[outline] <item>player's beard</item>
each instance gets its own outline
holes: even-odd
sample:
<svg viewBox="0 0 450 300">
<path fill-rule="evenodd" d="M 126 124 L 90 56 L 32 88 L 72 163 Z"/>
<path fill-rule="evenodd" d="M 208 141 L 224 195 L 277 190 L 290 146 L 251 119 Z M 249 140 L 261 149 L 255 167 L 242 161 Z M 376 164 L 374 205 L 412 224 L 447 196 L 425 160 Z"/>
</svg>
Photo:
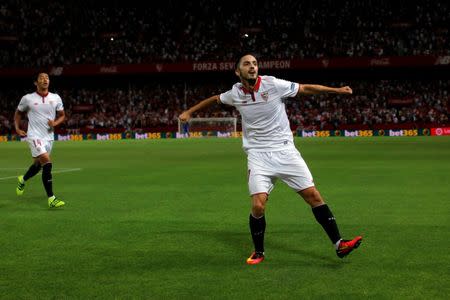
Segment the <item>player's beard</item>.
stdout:
<svg viewBox="0 0 450 300">
<path fill-rule="evenodd" d="M 256 82 L 256 79 L 252 78 L 244 78 L 244 79 L 248 84 L 250 86 L 254 86 Z"/>
</svg>

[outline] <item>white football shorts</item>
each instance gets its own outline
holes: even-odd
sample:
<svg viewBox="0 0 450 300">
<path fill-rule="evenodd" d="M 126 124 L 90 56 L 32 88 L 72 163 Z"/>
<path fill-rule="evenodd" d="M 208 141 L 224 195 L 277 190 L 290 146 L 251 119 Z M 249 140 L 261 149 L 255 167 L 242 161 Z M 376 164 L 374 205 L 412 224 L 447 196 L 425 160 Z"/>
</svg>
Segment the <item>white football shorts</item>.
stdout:
<svg viewBox="0 0 450 300">
<path fill-rule="evenodd" d="M 52 149 L 53 144 L 53 140 L 46 140 L 42 139 L 28 138 L 27 141 L 29 145 L 31 152 L 33 158 L 35 158 L 45 153 L 46 153 L 50 154 Z"/>
<path fill-rule="evenodd" d="M 296 148 L 293 149 L 269 152 L 248 152 L 248 183 L 250 195 L 261 193 L 265 193 L 270 194 L 277 179 L 279 178 L 297 192 L 305 189 L 314 186 L 313 178 L 311 173 L 305 162 Z"/>
</svg>

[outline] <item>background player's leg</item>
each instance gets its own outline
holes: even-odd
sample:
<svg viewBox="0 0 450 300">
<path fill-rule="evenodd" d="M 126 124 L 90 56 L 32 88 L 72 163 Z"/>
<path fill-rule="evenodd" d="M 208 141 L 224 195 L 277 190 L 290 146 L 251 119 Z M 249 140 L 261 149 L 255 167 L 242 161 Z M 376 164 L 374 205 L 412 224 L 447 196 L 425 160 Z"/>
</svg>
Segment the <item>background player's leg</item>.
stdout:
<svg viewBox="0 0 450 300">
<path fill-rule="evenodd" d="M 52 174 L 51 172 L 52 168 L 52 164 L 48 153 L 45 153 L 39 156 L 40 165 L 41 164 L 42 166 L 43 171 L 42 172 L 42 181 L 46 192 L 48 197 L 51 197 L 55 195 L 53 195 L 52 182 Z"/>
<path fill-rule="evenodd" d="M 24 181 L 26 181 L 36 175 L 41 169 L 41 165 L 38 158 L 34 158 L 33 164 L 31 165 L 23 177 Z"/>
<path fill-rule="evenodd" d="M 33 163 L 29 168 L 25 174 L 26 175 L 20 176 L 18 178 L 18 182 L 16 190 L 16 194 L 19 196 L 23 195 L 25 187 L 25 181 L 26 181 L 34 176 L 40 171 L 41 167 L 39 160 L 35 158 Z"/>
<path fill-rule="evenodd" d="M 49 153 L 45 153 L 39 156 L 40 162 L 42 166 L 43 171 L 42 172 L 42 181 L 48 197 L 48 204 L 50 208 L 56 208 L 65 205 L 65 202 L 64 202 L 56 197 L 53 193 L 52 184 L 52 164 L 50 158 Z"/>
</svg>

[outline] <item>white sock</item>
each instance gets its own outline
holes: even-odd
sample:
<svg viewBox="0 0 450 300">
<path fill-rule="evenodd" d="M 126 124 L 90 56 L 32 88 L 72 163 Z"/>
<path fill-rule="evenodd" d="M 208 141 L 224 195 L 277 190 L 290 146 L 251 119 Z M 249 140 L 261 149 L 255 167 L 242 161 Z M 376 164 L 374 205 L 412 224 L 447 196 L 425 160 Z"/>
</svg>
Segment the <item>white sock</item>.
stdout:
<svg viewBox="0 0 450 300">
<path fill-rule="evenodd" d="M 340 240 L 335 243 L 335 249 L 337 250 L 339 247 L 339 245 L 342 240 L 341 238 Z"/>
</svg>

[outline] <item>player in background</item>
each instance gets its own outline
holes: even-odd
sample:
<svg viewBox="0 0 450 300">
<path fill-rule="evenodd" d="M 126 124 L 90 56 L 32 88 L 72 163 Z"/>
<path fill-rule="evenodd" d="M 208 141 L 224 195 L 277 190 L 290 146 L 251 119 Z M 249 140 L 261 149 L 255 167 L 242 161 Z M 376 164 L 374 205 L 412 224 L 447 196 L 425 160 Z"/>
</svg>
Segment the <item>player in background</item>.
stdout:
<svg viewBox="0 0 450 300">
<path fill-rule="evenodd" d="M 25 182 L 37 174 L 42 168 L 42 180 L 48 199 L 48 207 L 54 208 L 63 206 L 65 203 L 54 195 L 52 184 L 52 164 L 50 156 L 54 139 L 54 128 L 60 124 L 65 120 L 65 114 L 63 104 L 59 95 L 49 92 L 50 79 L 48 73 L 40 72 L 34 79 L 34 83 L 36 87 L 36 92 L 24 95 L 20 101 L 14 116 L 14 121 L 16 133 L 22 137 L 27 137 L 27 141 L 30 147 L 33 163 L 25 174 L 18 177 L 18 184 L 16 190 L 17 195 L 20 196 L 24 193 L 25 186 Z M 28 118 L 28 127 L 27 131 L 21 130 L 20 125 L 21 121 L 25 114 Z"/>
<path fill-rule="evenodd" d="M 258 66 L 257 59 L 251 54 L 239 56 L 235 66 L 235 74 L 240 78 L 240 82 L 233 85 L 232 89 L 219 95 L 215 95 L 198 103 L 182 113 L 179 117 L 181 121 L 187 122 L 193 113 L 215 103 L 230 105 L 236 107 L 242 116 L 243 148 L 247 155 L 248 165 L 248 183 L 252 206 L 249 218 L 249 225 L 255 249 L 247 260 L 247 264 L 258 264 L 264 260 L 264 235 L 266 226 L 265 213 L 265 205 L 278 177 L 303 198 L 311 207 L 317 222 L 321 224 L 334 246 L 338 257 L 343 258 L 360 245 L 362 237 L 358 236 L 351 240 L 342 240 L 335 218 L 330 209 L 321 196 L 314 184 L 312 176 L 305 162 L 294 145 L 293 136 L 286 113 L 284 101 L 288 98 L 308 94 L 332 93 L 348 95 L 352 93 L 352 89 L 348 86 L 336 88 L 319 85 L 300 84 L 283 80 L 269 76 L 258 76 Z"/>
</svg>

